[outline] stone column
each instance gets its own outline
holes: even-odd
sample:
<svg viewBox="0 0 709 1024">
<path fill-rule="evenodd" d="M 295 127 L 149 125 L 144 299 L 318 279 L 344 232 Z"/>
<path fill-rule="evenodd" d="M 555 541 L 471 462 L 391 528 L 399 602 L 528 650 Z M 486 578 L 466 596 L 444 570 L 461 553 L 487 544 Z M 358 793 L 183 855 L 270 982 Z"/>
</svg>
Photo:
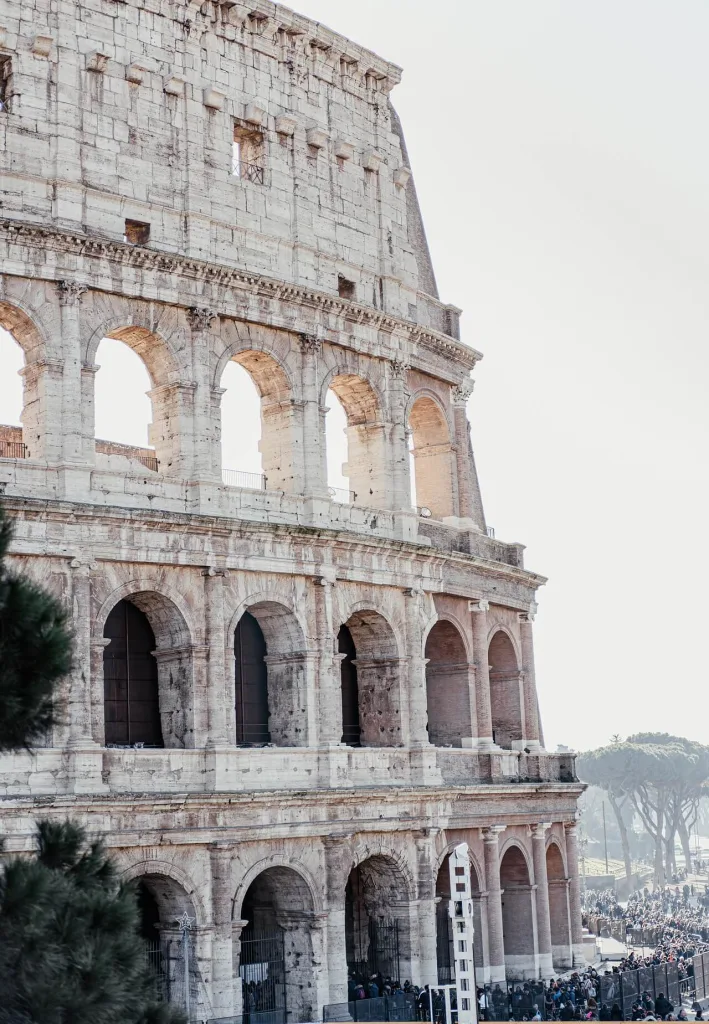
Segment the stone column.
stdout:
<svg viewBox="0 0 709 1024">
<path fill-rule="evenodd" d="M 314 582 L 314 590 L 317 631 L 317 641 L 319 656 L 317 695 L 316 705 L 318 709 L 318 738 L 316 742 L 323 746 L 340 745 L 342 734 L 342 710 L 341 681 L 339 668 L 341 659 L 335 654 L 335 641 L 338 629 L 333 620 L 333 588 L 335 584 L 334 569 L 327 567 L 322 570 L 326 575 L 316 576 Z"/>
<path fill-rule="evenodd" d="M 577 825 L 576 821 L 564 822 L 566 842 L 567 867 L 569 878 L 569 906 L 571 922 L 571 936 L 573 960 L 573 967 L 584 966 L 581 900 Z"/>
<path fill-rule="evenodd" d="M 207 714 L 208 732 L 207 747 L 213 749 L 225 748 L 227 744 L 227 734 L 226 719 L 227 708 L 225 678 L 225 651 L 226 647 L 224 613 L 223 582 L 228 571 L 209 567 L 202 572 L 205 581 L 206 637 L 209 650 L 207 669 Z"/>
<path fill-rule="evenodd" d="M 488 654 L 488 626 L 487 613 L 489 609 L 489 602 L 481 599 L 472 610 L 472 616 L 475 674 L 475 684 L 477 723 L 478 732 L 477 745 L 479 749 L 489 749 L 493 747 L 492 724 Z"/>
<path fill-rule="evenodd" d="M 241 935 L 244 928 L 249 924 L 249 920 L 241 919 L 239 920 L 232 920 L 232 973 L 234 985 L 233 1003 L 234 1007 L 233 1014 L 238 1017 L 242 1015 L 243 1011 L 243 988 L 239 971 L 241 951 Z"/>
<path fill-rule="evenodd" d="M 231 848 L 225 843 L 214 843 L 210 849 L 212 910 L 213 929 L 211 970 L 212 980 L 212 1015 L 218 1018 L 231 1016 L 234 1012 L 234 984 L 232 930 L 232 902 L 233 890 L 231 878 Z"/>
<path fill-rule="evenodd" d="M 432 829 L 426 829 L 414 834 L 417 849 L 418 871 L 418 921 L 419 943 L 419 969 L 418 984 L 436 986 L 438 981 L 436 919 L 435 874 L 435 840 L 438 830 Z"/>
<path fill-rule="evenodd" d="M 524 675 L 524 716 L 525 728 L 524 739 L 528 748 L 533 749 L 540 747 L 540 734 L 534 660 L 532 617 L 532 613 L 519 613 L 522 661 L 522 667 Z"/>
<path fill-rule="evenodd" d="M 321 429 L 318 360 L 322 345 L 318 338 L 303 334 L 300 339 L 302 367 L 303 420 L 302 424 L 303 434 L 302 456 L 303 462 L 303 493 L 309 497 L 327 498 L 327 476 L 325 458 L 324 433 Z"/>
<path fill-rule="evenodd" d="M 23 433 L 23 441 L 27 448 L 27 457 L 47 462 L 51 464 L 62 461 L 62 445 L 63 363 L 58 360 L 39 360 L 25 364 L 19 373 L 23 380 L 24 402 L 21 418 Z"/>
<path fill-rule="evenodd" d="M 546 831 L 551 827 L 551 823 L 540 823 L 531 825 L 534 878 L 535 888 L 538 948 L 538 966 L 542 978 L 550 978 L 553 972 L 549 896 L 546 861 Z"/>
<path fill-rule="evenodd" d="M 96 364 L 82 362 L 80 374 L 81 405 L 82 413 L 82 461 L 94 466 L 96 449 L 95 440 L 95 388 L 96 374 L 100 367 Z"/>
<path fill-rule="evenodd" d="M 392 511 L 413 511 L 411 492 L 410 465 L 406 416 L 406 408 L 408 395 L 407 377 L 410 367 L 404 361 L 396 360 L 389 364 L 389 388 L 392 426 L 391 431 L 391 452 L 392 472 L 390 497 Z"/>
<path fill-rule="evenodd" d="M 326 947 L 329 999 L 329 1003 L 346 1003 L 348 995 L 347 990 L 347 963 L 345 929 L 345 891 L 351 863 L 351 836 L 333 836 L 323 838 L 327 906 Z"/>
<path fill-rule="evenodd" d="M 71 561 L 71 615 L 74 634 L 74 666 L 71 673 L 69 704 L 69 733 L 68 746 L 76 748 L 97 746 L 92 736 L 91 679 L 91 587 L 90 578 L 91 564 L 76 558 Z"/>
<path fill-rule="evenodd" d="M 402 699 L 402 742 L 412 748 L 430 747 L 427 727 L 428 719 L 426 671 L 427 660 L 424 656 L 423 641 L 423 624 L 429 615 L 422 610 L 426 596 L 422 586 L 417 585 L 405 592 L 406 651 L 406 661 L 408 669 L 406 676 L 406 686 L 402 686 L 402 698 L 408 696 L 408 737 L 403 736 L 404 716 L 404 700 Z"/>
<path fill-rule="evenodd" d="M 193 373 L 196 386 L 193 405 L 193 422 L 191 426 L 191 461 L 191 477 L 201 480 L 220 482 L 214 470 L 213 447 L 220 434 L 219 426 L 214 423 L 214 407 L 210 376 L 211 371 L 210 348 L 210 327 L 217 315 L 208 307 L 191 307 L 187 312 L 187 318 L 190 327 L 193 357 Z M 219 415 L 219 403 L 215 410 Z"/>
<path fill-rule="evenodd" d="M 101 747 L 105 746 L 104 684 L 104 670 L 103 661 L 105 648 L 110 644 L 110 640 L 101 636 L 90 638 L 90 682 L 91 704 L 90 710 L 91 722 L 91 734 L 96 744 Z"/>
<path fill-rule="evenodd" d="M 470 439 L 470 429 L 467 417 L 466 404 L 473 390 L 474 384 L 473 380 L 468 380 L 452 389 L 453 412 L 455 436 L 456 465 L 458 481 L 458 513 L 460 518 L 469 520 L 481 531 L 485 532 L 485 522 L 480 492 Z"/>
<path fill-rule="evenodd" d="M 493 826 L 482 829 L 482 835 L 484 847 L 484 862 L 487 893 L 489 965 L 490 983 L 505 982 L 505 965 L 502 908 L 500 880 L 499 847 L 499 837 L 506 826 Z"/>
<path fill-rule="evenodd" d="M 79 463 L 83 460 L 84 450 L 83 436 L 81 371 L 82 367 L 79 310 L 82 295 L 87 291 L 87 286 L 73 281 L 62 280 L 57 283 L 57 287 L 61 316 L 62 354 L 63 375 L 62 382 L 62 462 Z"/>
</svg>

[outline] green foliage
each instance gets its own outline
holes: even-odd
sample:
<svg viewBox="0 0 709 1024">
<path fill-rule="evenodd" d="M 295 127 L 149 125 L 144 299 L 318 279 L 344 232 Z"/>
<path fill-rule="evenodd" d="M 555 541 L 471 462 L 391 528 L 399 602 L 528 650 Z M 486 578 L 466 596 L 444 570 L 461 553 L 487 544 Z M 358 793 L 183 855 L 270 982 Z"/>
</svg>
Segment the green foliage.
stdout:
<svg viewBox="0 0 709 1024">
<path fill-rule="evenodd" d="M 72 636 L 68 624 L 68 613 L 56 599 L 33 583 L 8 571 L 4 562 L 12 536 L 12 525 L 0 507 L 0 751 L 26 748 L 44 736 L 49 729 L 57 723 L 59 716 L 56 688 L 60 679 L 70 671 L 72 663 Z"/>
<path fill-rule="evenodd" d="M 83 830 L 70 823 L 39 823 L 38 855 L 31 859 L 10 859 L 0 879 L 0 1024 L 184 1024 L 184 1015 L 173 1007 L 157 1002 L 139 931 L 139 913 L 134 885 L 119 884 L 114 866 L 100 843 L 87 844 Z"/>
</svg>

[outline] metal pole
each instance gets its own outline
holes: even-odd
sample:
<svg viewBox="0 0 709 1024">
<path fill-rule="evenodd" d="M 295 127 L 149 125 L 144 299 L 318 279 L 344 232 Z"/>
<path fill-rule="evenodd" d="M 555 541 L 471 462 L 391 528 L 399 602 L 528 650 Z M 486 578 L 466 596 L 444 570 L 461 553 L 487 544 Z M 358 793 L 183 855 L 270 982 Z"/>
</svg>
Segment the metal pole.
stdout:
<svg viewBox="0 0 709 1024">
<path fill-rule="evenodd" d="M 602 802 L 602 808 L 603 830 L 604 840 L 605 860 L 606 876 L 609 872 L 608 863 L 607 838 L 606 829 L 605 806 L 605 802 Z"/>
<path fill-rule="evenodd" d="M 183 931 L 183 960 L 184 974 L 185 996 L 185 1008 L 188 1021 L 190 1017 L 190 984 L 189 961 L 189 931 L 187 926 Z"/>
</svg>

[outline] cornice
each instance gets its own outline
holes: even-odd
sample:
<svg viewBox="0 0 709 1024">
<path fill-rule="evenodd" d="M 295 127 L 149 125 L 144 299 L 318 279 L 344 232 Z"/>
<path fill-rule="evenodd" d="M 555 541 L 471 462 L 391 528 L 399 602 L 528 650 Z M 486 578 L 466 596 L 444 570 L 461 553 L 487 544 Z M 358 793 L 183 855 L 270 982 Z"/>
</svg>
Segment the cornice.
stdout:
<svg viewBox="0 0 709 1024">
<path fill-rule="evenodd" d="M 81 516 L 96 522 L 140 523 L 147 529 L 153 528 L 165 532 L 187 531 L 195 535 L 228 537 L 235 534 L 241 537 L 257 534 L 266 534 L 290 541 L 295 539 L 321 543 L 323 549 L 331 548 L 334 542 L 352 551 L 380 555 L 383 548 L 441 569 L 452 564 L 477 571 L 487 579 L 496 579 L 535 590 L 547 583 L 547 578 L 527 570 L 462 552 L 445 551 L 408 541 L 355 533 L 336 528 L 332 529 L 323 526 L 311 527 L 302 524 L 276 523 L 153 509 L 135 509 L 115 506 L 5 495 L 2 502 L 5 508 L 36 518 L 48 518 L 75 523 Z M 489 595 L 488 600 L 506 607 L 518 607 L 515 603 L 501 596 L 498 603 Z M 16 549 L 14 553 L 27 557 L 39 557 L 35 552 Z M 95 561 L 116 561 L 116 557 L 105 558 L 96 554 Z M 313 562 L 313 576 L 321 575 L 316 566 L 320 563 Z M 43 551 L 41 557 L 53 557 L 53 552 Z M 471 596 L 467 591 L 458 596 Z M 185 568 L 191 563 L 179 563 Z"/>
<path fill-rule="evenodd" d="M 67 232 L 53 227 L 6 219 L 0 221 L 0 239 L 42 250 L 103 261 L 145 271 L 178 276 L 184 279 L 231 289 L 242 289 L 260 298 L 297 303 L 299 307 L 337 316 L 380 331 L 405 337 L 413 347 L 411 362 L 416 363 L 416 346 L 421 347 L 465 369 L 465 378 L 483 356 L 480 352 L 444 334 L 375 309 L 313 289 L 307 288 L 221 264 L 75 232 Z M 45 279 L 55 281 L 66 278 L 66 271 L 56 266 L 47 266 Z M 178 304 L 188 310 L 195 307 L 194 296 L 184 296 Z M 214 309 L 214 315 L 235 318 L 233 314 Z M 237 317 L 247 322 L 269 323 L 252 319 L 247 315 Z M 89 282 L 86 287 L 102 291 L 106 290 Z M 299 325 L 299 331 L 309 333 L 306 325 Z M 40 276 L 36 265 L 32 267 L 34 277 Z M 328 337 L 327 342 L 337 343 L 336 339 Z M 10 272 L 7 276 L 23 276 Z M 420 368 L 427 369 L 423 361 Z"/>
</svg>

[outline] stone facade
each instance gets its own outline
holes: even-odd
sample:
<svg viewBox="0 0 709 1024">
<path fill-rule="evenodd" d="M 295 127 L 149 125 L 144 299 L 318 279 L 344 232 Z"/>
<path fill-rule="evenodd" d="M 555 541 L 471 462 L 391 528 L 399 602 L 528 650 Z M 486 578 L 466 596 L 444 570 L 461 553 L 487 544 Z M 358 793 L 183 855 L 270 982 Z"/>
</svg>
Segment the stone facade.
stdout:
<svg viewBox="0 0 709 1024">
<path fill-rule="evenodd" d="M 346 999 L 347 964 L 372 954 L 376 928 L 397 933 L 397 973 L 420 984 L 436 982 L 446 945 L 436 907 L 448 896 L 446 856 L 461 840 L 470 843 L 476 906 L 478 978 L 529 977 L 577 962 L 581 949 L 574 757 L 544 751 L 535 687 L 532 623 L 540 577 L 524 568 L 522 547 L 487 536 L 465 409 L 479 353 L 459 341 L 458 310 L 439 301 L 403 136 L 389 98 L 400 69 L 329 30 L 265 0 L 174 3 L 169 0 L 5 0 L 0 29 L 2 212 L 0 227 L 0 321 L 25 352 L 22 429 L 0 429 L 0 489 L 17 525 L 12 562 L 72 607 L 77 665 L 66 685 L 67 717 L 44 748 L 0 759 L 0 827 L 11 851 L 29 850 L 36 816 L 71 816 L 105 838 L 127 877 L 142 880 L 164 943 L 180 945 L 179 918 L 191 918 L 190 993 L 194 1020 L 241 1014 L 252 931 L 281 936 L 287 1020 L 317 1020 L 324 1005 Z M 94 439 L 94 356 L 102 337 L 118 338 L 140 355 L 150 375 L 153 416 L 149 450 Z M 264 487 L 244 488 L 223 483 L 220 450 L 220 377 L 230 359 L 246 368 L 260 393 Z M 140 669 L 155 687 L 153 744 L 114 741 L 122 669 L 133 664 L 113 632 L 118 607 L 130 610 L 151 642 Z M 326 390 L 334 390 L 346 411 L 351 502 L 333 501 L 326 484 L 324 423 Z M 264 743 L 244 745 L 239 699 L 246 676 L 260 679 L 268 716 Z M 235 658 L 235 639 L 248 612 L 266 653 L 245 669 Z M 344 672 L 356 679 L 357 739 L 343 742 Z M 418 509 L 410 507 L 409 436 L 412 440 Z M 346 625 L 355 658 L 337 646 Z"/>
</svg>

